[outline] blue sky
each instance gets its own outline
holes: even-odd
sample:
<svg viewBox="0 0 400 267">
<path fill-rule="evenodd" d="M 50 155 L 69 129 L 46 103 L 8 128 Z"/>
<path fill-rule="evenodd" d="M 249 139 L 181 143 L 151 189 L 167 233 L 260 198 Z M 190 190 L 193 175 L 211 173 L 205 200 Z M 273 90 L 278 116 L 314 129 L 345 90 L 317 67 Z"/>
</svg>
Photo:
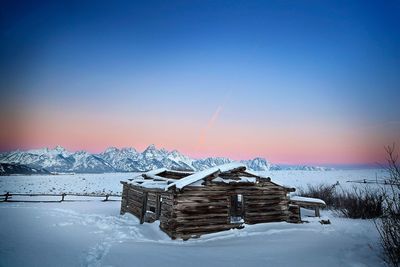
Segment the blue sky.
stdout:
<svg viewBox="0 0 400 267">
<path fill-rule="evenodd" d="M 400 25 L 398 17 L 400 9 L 399 1 L 133 1 L 111 2 L 101 1 L 83 2 L 77 1 L 22 2 L 8 1 L 1 10 L 0 79 L 3 122 L 11 126 L 2 133 L 2 149 L 60 144 L 73 148 L 81 147 L 91 150 L 99 150 L 115 143 L 116 139 L 125 140 L 120 146 L 143 146 L 149 142 L 168 147 L 175 147 L 193 155 L 215 155 L 241 157 L 260 155 L 284 162 L 318 162 L 321 154 L 331 154 L 333 163 L 344 162 L 364 163 L 382 156 L 378 150 L 384 145 L 400 140 L 400 109 L 398 103 L 400 95 Z M 72 127 L 87 128 L 86 133 L 107 128 L 106 123 L 87 126 L 73 116 L 91 121 L 97 116 L 115 120 L 116 131 L 126 131 L 126 136 L 110 134 L 85 148 L 86 141 L 80 136 L 67 131 Z M 212 129 L 207 130 L 207 140 L 202 148 L 194 145 L 218 107 L 222 107 Z M 36 125 L 46 128 L 51 127 L 56 120 L 67 122 L 49 137 L 49 133 L 38 131 Z M 154 129 L 162 124 L 165 129 L 169 127 L 183 130 L 168 132 L 176 138 L 166 139 L 162 132 L 155 134 Z M 297 143 L 308 144 L 316 150 L 311 154 L 299 152 L 307 147 L 292 148 Z M 241 133 L 232 126 L 238 122 L 245 123 L 250 134 Z M 272 143 L 284 143 L 283 136 L 294 141 L 280 150 Z M 342 145 L 342 150 L 323 145 L 327 143 Z M 231 136 L 232 141 L 223 143 L 223 133 Z M 33 126 L 38 137 L 27 137 Z M 347 158 L 348 151 L 358 151 L 352 157 Z M 27 120 L 39 122 L 24 126 Z M 330 162 L 328 156 L 321 162 Z M 140 125 L 140 135 L 135 127 Z"/>
</svg>

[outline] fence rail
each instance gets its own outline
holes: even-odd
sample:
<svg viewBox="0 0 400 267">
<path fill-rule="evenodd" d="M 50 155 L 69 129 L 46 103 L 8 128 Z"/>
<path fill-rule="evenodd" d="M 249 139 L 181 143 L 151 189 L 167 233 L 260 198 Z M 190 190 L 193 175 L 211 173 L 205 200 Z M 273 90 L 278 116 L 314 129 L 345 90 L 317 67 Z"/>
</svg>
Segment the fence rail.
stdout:
<svg viewBox="0 0 400 267">
<path fill-rule="evenodd" d="M 8 192 L 5 194 L 0 194 L 0 202 L 62 202 L 66 201 L 70 202 L 77 201 L 86 201 L 88 200 L 70 199 L 66 200 L 65 197 L 67 196 L 84 197 L 105 198 L 101 201 L 105 202 L 106 201 L 121 201 L 119 200 L 112 200 L 108 198 L 111 197 L 121 197 L 121 195 L 117 194 L 92 194 L 70 193 L 53 194 L 27 193 L 12 193 Z M 39 197 L 42 196 L 47 197 L 45 196 L 52 197 L 61 197 L 61 199 L 59 200 L 21 200 L 17 199 L 17 200 L 13 199 L 13 196 Z"/>
<path fill-rule="evenodd" d="M 350 180 L 345 182 L 350 183 L 355 183 L 370 184 L 374 184 L 391 185 L 396 185 L 398 184 L 391 182 L 393 181 L 388 180 L 378 179 L 373 180 L 371 179 L 364 179 L 360 180 Z"/>
</svg>

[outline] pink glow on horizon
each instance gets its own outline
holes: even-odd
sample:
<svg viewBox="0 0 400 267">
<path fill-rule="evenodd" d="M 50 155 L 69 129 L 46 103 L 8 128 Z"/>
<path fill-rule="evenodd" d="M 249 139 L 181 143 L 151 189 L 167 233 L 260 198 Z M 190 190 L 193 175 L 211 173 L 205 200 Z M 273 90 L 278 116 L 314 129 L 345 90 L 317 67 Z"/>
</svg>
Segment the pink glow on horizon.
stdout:
<svg viewBox="0 0 400 267">
<path fill-rule="evenodd" d="M 219 107 L 208 123 L 207 138 L 203 140 L 202 147 L 198 146 L 199 134 L 202 130 L 202 124 L 184 117 L 167 119 L 149 115 L 146 119 L 134 117 L 119 117 L 105 112 L 94 115 L 90 113 L 57 111 L 47 112 L 43 110 L 37 110 L 15 120 L 2 121 L 3 125 L 8 125 L 7 131 L 0 131 L 1 145 L 1 150 L 22 149 L 62 146 L 71 151 L 84 150 L 94 153 L 99 153 L 111 146 L 120 147 L 134 147 L 141 152 L 150 144 L 155 144 L 158 148 L 175 149 L 186 155 L 196 158 L 215 156 L 228 157 L 236 160 L 263 157 L 274 163 L 301 164 L 359 164 L 384 162 L 385 156 L 383 148 L 386 138 L 376 138 L 376 132 L 367 133 L 356 130 L 351 131 L 334 125 L 328 128 L 317 124 L 303 126 L 297 125 L 274 127 L 268 127 L 257 125 L 250 128 L 247 124 L 243 127 L 235 123 L 215 123 L 217 117 L 221 110 Z"/>
</svg>

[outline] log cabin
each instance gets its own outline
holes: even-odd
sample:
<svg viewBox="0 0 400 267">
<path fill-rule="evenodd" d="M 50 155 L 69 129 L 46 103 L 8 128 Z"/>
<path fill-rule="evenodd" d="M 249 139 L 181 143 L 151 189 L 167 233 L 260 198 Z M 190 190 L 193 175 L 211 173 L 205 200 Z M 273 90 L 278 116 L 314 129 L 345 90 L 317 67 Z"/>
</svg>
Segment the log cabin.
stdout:
<svg viewBox="0 0 400 267">
<path fill-rule="evenodd" d="M 290 202 L 288 194 L 296 189 L 276 184 L 268 177 L 261 176 L 248 170 L 245 165 L 237 163 L 230 163 L 193 173 L 193 172 L 174 171 L 165 169 L 159 169 L 147 172 L 133 179 L 126 181 L 121 181 L 123 188 L 121 206 L 121 214 L 128 212 L 138 217 L 141 223 L 159 221 L 161 230 L 173 239 L 180 238 L 184 240 L 210 233 L 236 228 L 242 228 L 244 224 L 252 224 L 283 221 L 296 223 L 300 221 L 300 207 Z"/>
</svg>

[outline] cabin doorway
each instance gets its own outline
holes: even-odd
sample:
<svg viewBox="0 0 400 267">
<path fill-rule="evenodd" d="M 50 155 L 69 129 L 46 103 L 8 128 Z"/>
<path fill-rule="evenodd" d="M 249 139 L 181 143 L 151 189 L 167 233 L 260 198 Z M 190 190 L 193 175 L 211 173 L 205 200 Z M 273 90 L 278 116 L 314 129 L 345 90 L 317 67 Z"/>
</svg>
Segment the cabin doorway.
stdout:
<svg viewBox="0 0 400 267">
<path fill-rule="evenodd" d="M 231 196 L 230 222 L 233 223 L 243 223 L 244 221 L 244 214 L 243 195 L 241 194 L 236 194 Z"/>
</svg>

